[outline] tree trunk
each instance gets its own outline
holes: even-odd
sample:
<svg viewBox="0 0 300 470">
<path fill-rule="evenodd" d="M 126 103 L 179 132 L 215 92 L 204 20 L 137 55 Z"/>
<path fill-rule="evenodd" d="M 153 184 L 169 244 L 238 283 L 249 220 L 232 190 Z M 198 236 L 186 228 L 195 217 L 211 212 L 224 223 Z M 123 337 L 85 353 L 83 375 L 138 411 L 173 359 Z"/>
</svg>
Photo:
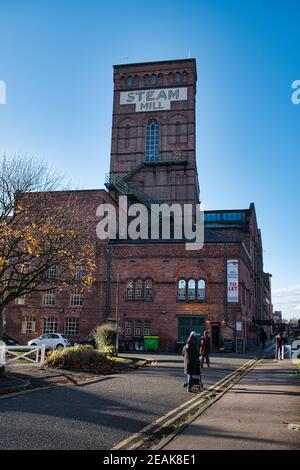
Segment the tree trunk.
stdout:
<svg viewBox="0 0 300 470">
<path fill-rule="evenodd" d="M 0 304 L 0 341 L 1 341 L 3 336 L 4 330 L 4 314 L 5 308 L 4 306 Z"/>
</svg>

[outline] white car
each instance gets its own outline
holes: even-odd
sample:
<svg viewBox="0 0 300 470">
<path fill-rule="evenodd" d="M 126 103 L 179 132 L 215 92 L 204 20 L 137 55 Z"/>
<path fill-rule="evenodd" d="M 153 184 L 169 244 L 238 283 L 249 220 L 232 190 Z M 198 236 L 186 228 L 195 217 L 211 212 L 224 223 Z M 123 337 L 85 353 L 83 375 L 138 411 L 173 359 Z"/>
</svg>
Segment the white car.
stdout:
<svg viewBox="0 0 300 470">
<path fill-rule="evenodd" d="M 44 344 L 45 344 L 47 349 L 61 349 L 68 346 L 72 346 L 69 340 L 65 335 L 57 333 L 52 333 L 50 334 L 45 334 L 37 338 L 30 340 L 28 343 L 29 346 L 38 346 Z"/>
</svg>

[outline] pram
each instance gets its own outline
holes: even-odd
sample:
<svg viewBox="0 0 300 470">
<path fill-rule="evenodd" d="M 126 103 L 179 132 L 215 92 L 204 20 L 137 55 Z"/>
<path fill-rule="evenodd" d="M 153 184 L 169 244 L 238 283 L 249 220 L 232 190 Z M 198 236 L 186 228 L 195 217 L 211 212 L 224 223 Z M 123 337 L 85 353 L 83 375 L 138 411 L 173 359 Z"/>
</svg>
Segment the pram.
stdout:
<svg viewBox="0 0 300 470">
<path fill-rule="evenodd" d="M 192 385 L 191 389 L 193 390 L 194 389 L 198 391 L 205 389 L 202 382 L 201 373 L 200 371 L 199 375 L 193 375 L 192 380 Z"/>
</svg>

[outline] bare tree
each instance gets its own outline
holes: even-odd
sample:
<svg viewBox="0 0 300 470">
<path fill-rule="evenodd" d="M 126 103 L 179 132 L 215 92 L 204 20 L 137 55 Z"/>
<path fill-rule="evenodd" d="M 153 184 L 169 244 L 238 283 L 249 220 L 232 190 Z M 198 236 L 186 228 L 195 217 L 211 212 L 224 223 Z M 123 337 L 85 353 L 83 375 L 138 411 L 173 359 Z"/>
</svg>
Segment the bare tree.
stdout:
<svg viewBox="0 0 300 470">
<path fill-rule="evenodd" d="M 95 244 L 91 239 L 88 223 L 82 224 L 82 208 L 76 191 L 61 191 L 62 179 L 50 169 L 48 165 L 31 158 L 14 157 L 10 159 L 5 156 L 0 160 L 0 336 L 2 331 L 2 320 L 4 309 L 15 299 L 34 291 L 44 291 L 50 289 L 61 289 L 70 285 L 75 285 L 83 289 L 90 287 L 94 279 L 93 275 L 95 267 Z M 48 275 L 50 267 L 53 275 Z"/>
</svg>

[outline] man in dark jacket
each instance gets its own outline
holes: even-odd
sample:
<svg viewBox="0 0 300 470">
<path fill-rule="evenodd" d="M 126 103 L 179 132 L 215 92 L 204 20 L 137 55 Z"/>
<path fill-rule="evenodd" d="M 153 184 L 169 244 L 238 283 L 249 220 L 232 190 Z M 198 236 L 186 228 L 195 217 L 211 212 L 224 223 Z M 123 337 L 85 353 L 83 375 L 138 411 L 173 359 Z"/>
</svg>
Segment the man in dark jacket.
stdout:
<svg viewBox="0 0 300 470">
<path fill-rule="evenodd" d="M 207 366 L 208 368 L 210 366 L 209 355 L 211 351 L 211 343 L 210 338 L 207 331 L 205 331 L 203 336 L 200 339 L 200 347 L 199 351 L 200 355 L 200 360 L 201 368 L 203 368 L 205 358 Z"/>
<path fill-rule="evenodd" d="M 190 335 L 183 349 L 182 354 L 184 358 L 184 371 L 187 377 L 187 382 L 183 385 L 186 387 L 187 385 L 189 393 L 191 391 L 193 382 L 193 375 L 200 375 L 200 370 L 199 357 L 196 338 L 196 334 L 193 330 Z"/>
<path fill-rule="evenodd" d="M 260 348 L 261 346 L 261 353 L 265 348 L 265 344 L 267 337 L 267 336 L 263 328 L 261 328 L 259 336 Z"/>
</svg>

